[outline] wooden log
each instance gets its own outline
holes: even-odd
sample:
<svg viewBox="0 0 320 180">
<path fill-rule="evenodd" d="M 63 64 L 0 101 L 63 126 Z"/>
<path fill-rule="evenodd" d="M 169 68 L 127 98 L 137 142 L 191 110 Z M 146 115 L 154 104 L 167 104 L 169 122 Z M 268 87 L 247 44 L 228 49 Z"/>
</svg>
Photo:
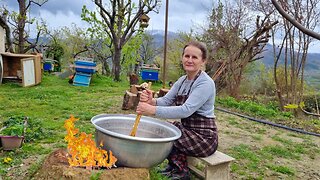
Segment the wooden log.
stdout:
<svg viewBox="0 0 320 180">
<path fill-rule="evenodd" d="M 128 110 L 134 108 L 134 104 L 135 106 L 136 107 L 136 105 L 135 105 L 137 100 L 137 94 L 134 94 L 128 91 L 126 91 L 126 92 L 123 99 L 122 110 Z"/>
<path fill-rule="evenodd" d="M 138 75 L 137 75 L 133 73 L 129 75 L 130 85 L 134 85 L 138 84 L 139 80 Z"/>
<path fill-rule="evenodd" d="M 143 91 L 138 91 L 138 92 L 135 99 L 133 99 L 133 105 L 131 109 L 136 110 L 136 108 L 138 105 L 140 101 L 140 96 L 142 92 Z"/>
<path fill-rule="evenodd" d="M 168 94 L 169 89 L 160 89 L 158 96 L 159 97 L 163 97 L 167 92 Z"/>
<path fill-rule="evenodd" d="M 130 88 L 130 92 L 134 94 L 138 94 L 138 90 L 137 85 L 131 85 Z"/>
</svg>

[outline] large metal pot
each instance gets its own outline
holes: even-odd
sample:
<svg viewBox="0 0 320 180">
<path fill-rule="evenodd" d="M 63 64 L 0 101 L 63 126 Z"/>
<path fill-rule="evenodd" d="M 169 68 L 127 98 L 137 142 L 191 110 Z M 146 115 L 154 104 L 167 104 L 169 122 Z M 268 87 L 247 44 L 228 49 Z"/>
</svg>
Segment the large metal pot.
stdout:
<svg viewBox="0 0 320 180">
<path fill-rule="evenodd" d="M 114 155 L 118 160 L 116 164 L 117 166 L 138 167 L 148 168 L 156 165 L 162 162 L 167 157 L 171 150 L 173 145 L 173 142 L 181 136 L 181 131 L 176 127 L 170 123 L 153 118 L 144 116 L 141 117 L 137 132 L 135 137 L 129 136 L 133 126 L 136 116 L 137 115 L 113 114 L 103 114 L 92 117 L 91 121 L 96 128 L 95 141 L 98 146 L 102 141 L 104 150 L 111 150 Z"/>
</svg>

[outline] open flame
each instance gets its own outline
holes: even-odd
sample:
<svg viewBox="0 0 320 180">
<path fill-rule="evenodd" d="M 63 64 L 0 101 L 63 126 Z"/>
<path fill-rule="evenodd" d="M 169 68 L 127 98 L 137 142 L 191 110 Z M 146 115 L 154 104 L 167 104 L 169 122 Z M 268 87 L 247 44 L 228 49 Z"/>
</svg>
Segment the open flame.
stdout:
<svg viewBox="0 0 320 180">
<path fill-rule="evenodd" d="M 64 126 L 68 132 L 64 139 L 68 142 L 68 151 L 69 155 L 68 160 L 70 166 L 77 166 L 89 168 L 98 167 L 102 167 L 111 168 L 113 165 L 115 168 L 115 163 L 117 160 L 117 158 L 113 156 L 111 151 L 109 151 L 109 156 L 107 151 L 100 148 L 103 146 L 102 142 L 98 148 L 92 138 L 92 134 L 87 134 L 83 132 L 79 133 L 79 129 L 74 127 L 74 122 L 78 120 L 72 114 L 69 119 L 65 120 Z"/>
</svg>

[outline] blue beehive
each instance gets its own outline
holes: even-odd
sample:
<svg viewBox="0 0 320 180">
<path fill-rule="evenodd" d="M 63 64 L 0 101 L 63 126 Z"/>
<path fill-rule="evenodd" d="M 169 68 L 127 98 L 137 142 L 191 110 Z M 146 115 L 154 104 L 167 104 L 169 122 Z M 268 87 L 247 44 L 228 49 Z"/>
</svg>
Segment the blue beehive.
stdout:
<svg viewBox="0 0 320 180">
<path fill-rule="evenodd" d="M 45 62 L 43 65 L 44 72 L 45 71 L 53 71 L 53 64 L 48 62 Z"/>
<path fill-rule="evenodd" d="M 91 79 L 91 74 L 82 73 L 78 72 L 80 73 L 76 73 L 73 81 L 73 85 L 78 86 L 89 86 Z"/>
<path fill-rule="evenodd" d="M 142 80 L 146 80 L 157 81 L 159 80 L 158 75 L 159 77 L 159 68 L 147 67 L 142 67 L 141 70 L 141 76 Z"/>
<path fill-rule="evenodd" d="M 75 71 L 76 71 L 73 82 L 73 85 L 78 86 L 89 86 L 91 79 L 92 73 L 93 75 L 96 71 L 96 63 L 92 61 L 78 60 L 76 60 L 75 63 Z"/>
<path fill-rule="evenodd" d="M 75 71 L 78 72 L 93 74 L 95 73 L 95 71 L 96 63 L 91 61 L 80 60 L 76 60 L 75 63 Z"/>
<path fill-rule="evenodd" d="M 142 70 L 141 73 L 142 80 L 148 80 L 157 81 L 158 79 L 158 71 L 144 70 Z"/>
</svg>

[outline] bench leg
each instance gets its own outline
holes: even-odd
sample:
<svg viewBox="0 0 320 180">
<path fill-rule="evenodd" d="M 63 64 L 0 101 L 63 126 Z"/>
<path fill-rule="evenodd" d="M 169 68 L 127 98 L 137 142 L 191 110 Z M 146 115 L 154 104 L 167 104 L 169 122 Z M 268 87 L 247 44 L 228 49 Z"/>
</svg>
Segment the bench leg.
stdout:
<svg viewBox="0 0 320 180">
<path fill-rule="evenodd" d="M 230 162 L 226 162 L 218 165 L 212 166 L 208 166 L 206 167 L 205 178 L 207 180 L 213 180 L 211 179 L 220 180 L 229 180 L 230 178 L 230 166 L 229 168 Z"/>
</svg>

